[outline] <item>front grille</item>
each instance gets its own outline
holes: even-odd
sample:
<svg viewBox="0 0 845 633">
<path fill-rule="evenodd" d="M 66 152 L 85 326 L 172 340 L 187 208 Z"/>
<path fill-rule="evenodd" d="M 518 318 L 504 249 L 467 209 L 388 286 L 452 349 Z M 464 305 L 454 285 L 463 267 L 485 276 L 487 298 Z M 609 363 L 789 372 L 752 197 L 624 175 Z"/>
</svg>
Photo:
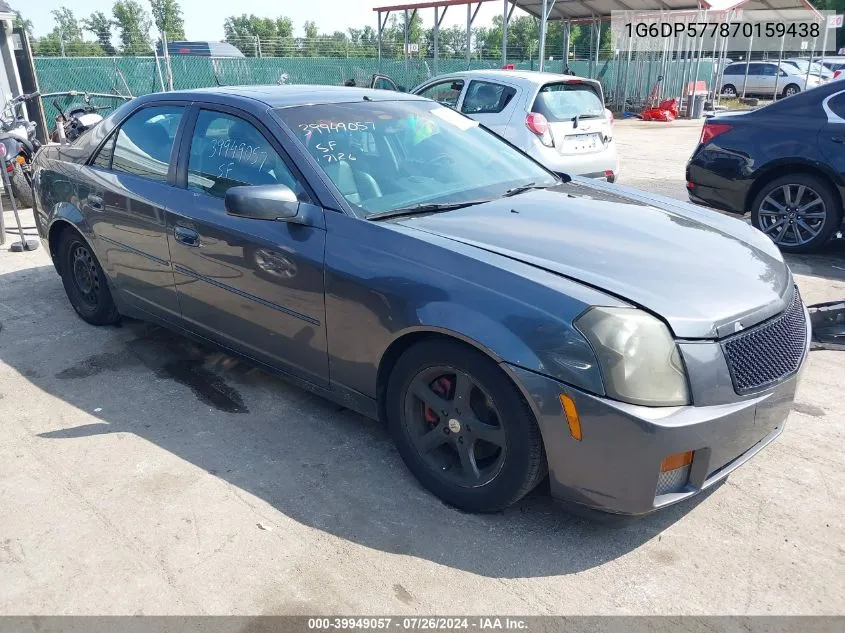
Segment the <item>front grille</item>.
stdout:
<svg viewBox="0 0 845 633">
<path fill-rule="evenodd" d="M 790 306 L 779 315 L 749 330 L 733 335 L 721 342 L 731 375 L 735 391 L 741 395 L 762 389 L 786 378 L 795 373 L 800 366 L 806 347 L 807 330 L 802 302 L 796 287 Z"/>
</svg>

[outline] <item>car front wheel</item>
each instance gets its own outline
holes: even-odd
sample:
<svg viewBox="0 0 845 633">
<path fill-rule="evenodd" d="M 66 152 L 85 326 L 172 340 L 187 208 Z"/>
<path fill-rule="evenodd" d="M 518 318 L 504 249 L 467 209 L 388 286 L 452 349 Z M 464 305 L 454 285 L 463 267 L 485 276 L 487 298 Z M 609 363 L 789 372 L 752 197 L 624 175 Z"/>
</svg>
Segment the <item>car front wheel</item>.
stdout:
<svg viewBox="0 0 845 633">
<path fill-rule="evenodd" d="M 399 359 L 388 383 L 386 409 L 391 432 L 400 454 L 408 467 L 425 487 L 446 503 L 467 511 L 486 512 L 502 509 L 516 502 L 536 486 L 546 473 L 546 462 L 540 432 L 531 410 L 516 387 L 497 364 L 481 353 L 459 342 L 446 340 L 427 340 L 412 346 Z"/>
<path fill-rule="evenodd" d="M 767 235 L 785 252 L 809 252 L 815 250 L 825 243 L 842 221 L 842 208 L 838 197 L 828 184 L 816 177 L 801 173 L 778 178 L 765 185 L 753 202 L 751 214 L 752 224 Z"/>
<path fill-rule="evenodd" d="M 737 96 L 737 92 L 735 86 L 731 85 L 732 84 L 728 84 L 723 86 L 721 91 L 721 95 L 728 98 L 733 98 Z"/>
<path fill-rule="evenodd" d="M 784 88 L 783 93 L 783 97 L 787 97 L 795 95 L 801 92 L 801 90 L 799 86 L 795 84 L 789 84 Z"/>
<path fill-rule="evenodd" d="M 104 325 L 116 322 L 119 316 L 111 295 L 105 275 L 90 247 L 76 231 L 68 228 L 61 235 L 58 249 L 59 267 L 64 288 L 72 306 L 85 321 L 94 325 Z"/>
</svg>

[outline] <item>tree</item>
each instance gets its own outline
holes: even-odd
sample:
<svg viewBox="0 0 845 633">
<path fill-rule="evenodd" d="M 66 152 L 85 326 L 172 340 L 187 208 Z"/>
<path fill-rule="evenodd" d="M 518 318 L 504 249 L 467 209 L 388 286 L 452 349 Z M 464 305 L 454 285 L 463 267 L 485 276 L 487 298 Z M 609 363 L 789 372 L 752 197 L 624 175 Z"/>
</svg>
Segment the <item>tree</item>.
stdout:
<svg viewBox="0 0 845 633">
<path fill-rule="evenodd" d="M 72 10 L 66 7 L 61 7 L 58 9 L 52 10 L 51 14 L 55 20 L 56 24 L 52 33 L 56 35 L 63 41 L 68 42 L 82 40 L 82 29 Z"/>
<path fill-rule="evenodd" d="M 98 43 L 106 54 L 113 57 L 117 53 L 111 41 L 112 35 L 111 29 L 112 27 L 112 22 L 105 13 L 98 11 L 92 13 L 89 18 L 82 21 L 84 29 L 93 33 L 96 38 Z"/>
<path fill-rule="evenodd" d="M 147 55 L 152 54 L 149 38 L 149 31 L 151 27 L 151 21 L 148 14 L 136 0 L 118 0 L 113 7 L 114 24 L 118 29 L 121 42 L 121 53 L 125 55 Z"/>
<path fill-rule="evenodd" d="M 291 55 L 294 51 L 293 32 L 293 24 L 290 18 L 280 16 L 276 19 L 266 18 L 261 18 L 253 14 L 252 15 L 230 16 L 224 21 L 224 31 L 226 40 L 238 48 L 247 56 L 255 56 L 259 52 L 265 56 Z"/>
<path fill-rule="evenodd" d="M 13 28 L 22 28 L 31 38 L 33 29 L 33 24 L 31 20 L 23 18 L 20 11 L 14 10 L 15 18 Z"/>
<path fill-rule="evenodd" d="M 65 6 L 58 9 L 51 11 L 55 24 L 54 29 L 46 36 L 33 41 L 34 54 L 45 56 L 57 56 L 61 55 L 70 56 L 100 56 L 104 54 L 103 48 L 97 42 L 87 42 L 82 38 L 83 31 L 82 27 L 72 11 Z"/>
<path fill-rule="evenodd" d="M 185 39 L 184 26 L 184 21 L 181 8 L 179 4 L 176 0 L 150 0 L 153 18 L 155 25 L 160 33 L 163 32 L 166 36 L 168 41 L 176 41 Z"/>
<path fill-rule="evenodd" d="M 319 55 L 317 38 L 319 37 L 319 32 L 315 22 L 311 20 L 305 22 L 303 26 L 304 30 L 305 39 L 301 46 L 302 56 L 311 57 Z"/>
</svg>

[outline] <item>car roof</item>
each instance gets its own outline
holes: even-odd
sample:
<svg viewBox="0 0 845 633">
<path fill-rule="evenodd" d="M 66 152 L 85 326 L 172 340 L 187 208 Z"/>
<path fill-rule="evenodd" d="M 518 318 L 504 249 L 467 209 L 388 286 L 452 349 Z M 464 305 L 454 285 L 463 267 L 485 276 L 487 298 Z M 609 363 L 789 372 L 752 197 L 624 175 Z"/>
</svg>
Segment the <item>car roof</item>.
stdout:
<svg viewBox="0 0 845 633">
<path fill-rule="evenodd" d="M 334 103 L 348 103 L 362 101 L 390 101 L 423 100 L 423 98 L 406 93 L 375 89 L 339 86 L 311 85 L 252 85 L 203 88 L 146 95 L 144 100 L 200 100 L 204 97 L 219 97 L 240 98 L 262 103 L 270 107 L 287 107 L 303 105 L 314 105 Z"/>
<path fill-rule="evenodd" d="M 486 69 L 480 70 L 470 70 L 444 74 L 426 81 L 426 83 L 442 78 L 449 78 L 466 77 L 478 79 L 489 79 L 494 81 L 498 80 L 513 83 L 520 83 L 535 86 L 540 86 L 552 82 L 558 82 L 570 79 L 587 79 L 574 75 L 568 75 L 555 73 L 524 70 Z"/>
</svg>

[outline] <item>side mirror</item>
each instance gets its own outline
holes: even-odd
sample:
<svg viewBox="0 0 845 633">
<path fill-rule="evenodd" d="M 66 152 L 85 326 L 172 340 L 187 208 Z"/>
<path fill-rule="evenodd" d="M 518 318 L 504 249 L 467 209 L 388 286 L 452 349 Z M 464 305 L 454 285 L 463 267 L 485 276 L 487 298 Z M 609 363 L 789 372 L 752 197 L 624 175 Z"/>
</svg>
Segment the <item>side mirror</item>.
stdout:
<svg viewBox="0 0 845 633">
<path fill-rule="evenodd" d="M 296 221 L 300 204 L 294 191 L 285 185 L 275 185 L 238 186 L 230 188 L 226 193 L 224 199 L 226 211 L 229 215 L 253 219 L 291 221 Z"/>
</svg>

